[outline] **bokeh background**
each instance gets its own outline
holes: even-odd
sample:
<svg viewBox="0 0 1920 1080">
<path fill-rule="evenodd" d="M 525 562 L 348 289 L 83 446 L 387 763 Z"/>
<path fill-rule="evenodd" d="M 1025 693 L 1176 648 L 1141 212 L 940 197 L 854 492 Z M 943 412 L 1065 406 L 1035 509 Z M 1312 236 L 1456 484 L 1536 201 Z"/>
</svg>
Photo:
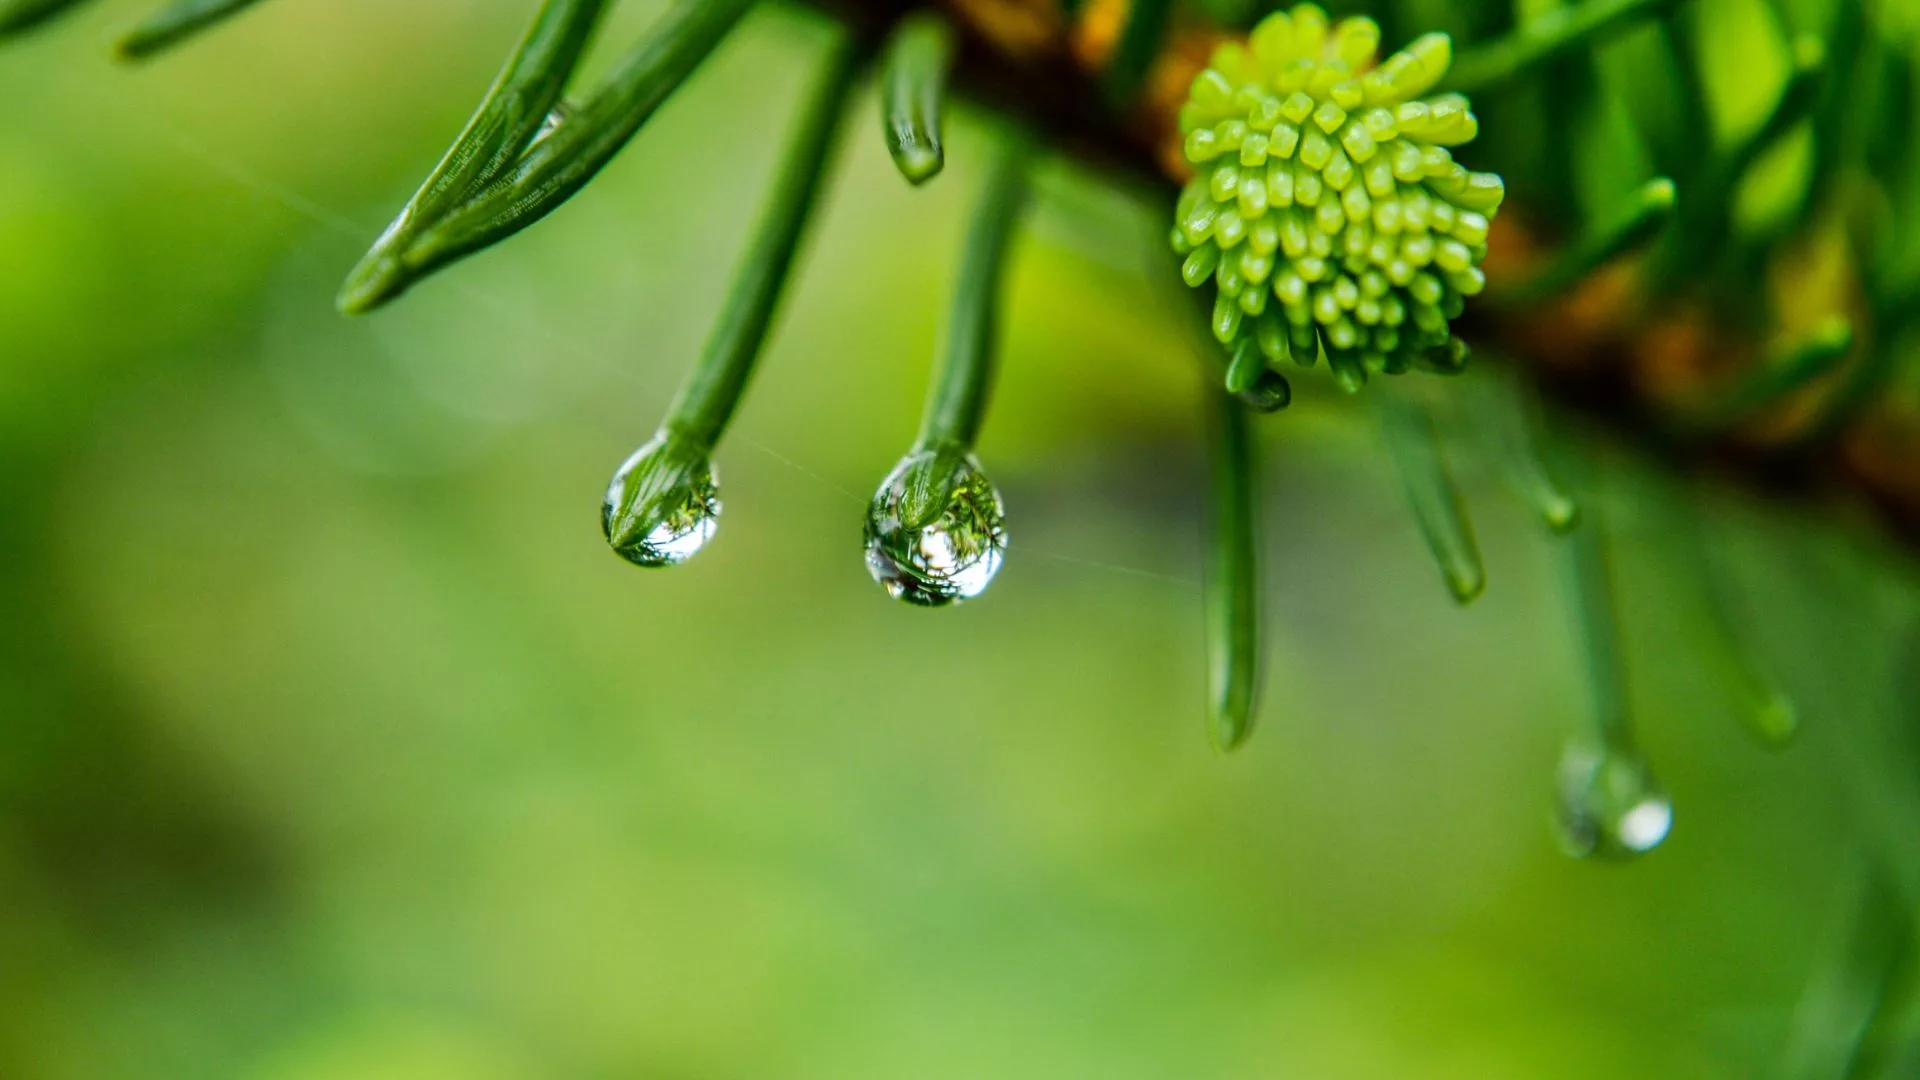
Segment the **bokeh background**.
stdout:
<svg viewBox="0 0 1920 1080">
<path fill-rule="evenodd" d="M 147 69 L 113 69 L 102 48 L 144 5 L 110 0 L 0 55 L 0 785 L 0 1077 L 479 1080 L 562 1077 L 1754 1077 L 1820 1054 L 1818 976 L 1848 933 L 1862 868 L 1911 860 L 1913 689 L 1897 683 L 1915 596 L 1910 560 L 1841 508 L 1788 506 L 1674 475 L 1600 438 L 1638 724 L 1677 808 L 1670 842 L 1629 866 L 1567 860 L 1548 829 L 1556 757 L 1585 714 L 1553 546 L 1469 442 L 1455 445 L 1493 581 L 1481 603 L 1455 610 L 1412 525 L 1365 406 L 1304 378 L 1296 408 L 1264 422 L 1270 652 L 1261 730 L 1241 754 L 1216 756 L 1202 733 L 1198 369 L 1181 309 L 1160 281 L 1161 204 L 1066 162 L 1049 165 L 1016 255 L 998 400 L 981 451 L 1009 504 L 1013 545 L 1002 577 L 980 602 L 936 613 L 888 602 L 860 562 L 863 499 L 912 438 L 984 135 L 977 113 L 954 117 L 948 174 L 915 192 L 890 170 L 869 90 L 848 123 L 844 153 L 754 389 L 720 457 L 727 512 L 717 541 L 684 568 L 644 573 L 608 554 L 596 523 L 605 478 L 654 423 L 703 338 L 824 26 L 797 8 L 760 10 L 594 187 L 550 221 L 358 322 L 332 313 L 333 288 L 460 125 L 526 15 L 508 0 L 283 0 Z M 1776 753 L 1744 734 L 1696 573 L 1673 554 L 1676 500 L 1698 498 L 1771 668 L 1802 705 L 1804 736 Z M 659 11 L 659 0 L 628 0 L 603 35 L 611 53 Z M 1763 105 L 1779 66 L 1718 64 L 1722 82 L 1750 78 Z"/>
</svg>

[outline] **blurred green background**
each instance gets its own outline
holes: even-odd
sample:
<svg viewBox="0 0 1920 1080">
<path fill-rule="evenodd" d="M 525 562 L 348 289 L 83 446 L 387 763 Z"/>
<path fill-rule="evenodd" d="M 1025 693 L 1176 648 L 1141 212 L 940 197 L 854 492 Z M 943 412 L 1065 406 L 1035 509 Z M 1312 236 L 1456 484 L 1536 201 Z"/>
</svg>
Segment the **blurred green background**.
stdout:
<svg viewBox="0 0 1920 1080">
<path fill-rule="evenodd" d="M 643 573 L 607 553 L 596 520 L 606 476 L 649 431 L 698 348 L 824 27 L 797 9 L 759 11 L 601 180 L 551 221 L 359 322 L 333 315 L 333 288 L 460 124 L 525 17 L 507 0 L 276 2 L 150 69 L 112 69 L 102 46 L 147 5 L 111 0 L 0 56 L 0 1074 L 3 1078 L 1083 1077 L 1760 1077 L 1789 1052 L 1803 986 L 1828 958 L 1857 864 L 1907 858 L 1896 649 L 1915 597 L 1908 564 L 1839 521 L 1710 490 L 1708 516 L 1807 731 L 1784 753 L 1761 750 L 1740 729 L 1696 578 L 1672 553 L 1673 478 L 1604 446 L 1638 722 L 1677 808 L 1671 841 L 1634 865 L 1586 865 L 1559 855 L 1547 826 L 1557 752 L 1584 713 L 1551 544 L 1468 445 L 1455 446 L 1493 578 L 1481 603 L 1454 610 L 1413 528 L 1365 407 L 1307 378 L 1297 407 L 1265 423 L 1270 662 L 1261 730 L 1242 754 L 1216 757 L 1203 737 L 1197 367 L 1175 301 L 1154 281 L 1162 207 L 1064 163 L 1050 167 L 1015 260 L 1001 384 L 981 453 L 1008 499 L 1013 549 L 987 598 L 938 613 L 889 603 L 860 562 L 863 499 L 912 438 L 983 136 L 978 116 L 955 119 L 948 174 L 917 192 L 891 172 L 867 93 L 754 390 L 720 458 L 727 513 L 716 543 L 682 569 Z M 658 0 L 630 0 L 604 35 L 616 47 L 659 11 Z"/>
</svg>

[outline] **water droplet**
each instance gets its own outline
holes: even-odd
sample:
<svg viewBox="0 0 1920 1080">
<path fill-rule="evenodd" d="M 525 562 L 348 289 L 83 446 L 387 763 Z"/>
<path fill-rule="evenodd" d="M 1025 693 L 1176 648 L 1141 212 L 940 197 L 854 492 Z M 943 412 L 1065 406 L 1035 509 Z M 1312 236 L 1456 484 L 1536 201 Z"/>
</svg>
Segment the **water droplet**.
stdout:
<svg viewBox="0 0 1920 1080">
<path fill-rule="evenodd" d="M 715 534 L 721 509 L 715 470 L 706 451 L 663 432 L 640 448 L 619 468 L 607 490 L 603 506 L 603 531 L 617 554 L 638 565 L 649 567 L 673 566 L 695 555 Z"/>
<path fill-rule="evenodd" d="M 1625 858 L 1647 853 L 1662 843 L 1670 832 L 1673 816 L 1671 803 L 1639 754 L 1620 750 L 1595 751 L 1583 745 L 1568 748 L 1561 762 L 1559 824 L 1564 842 L 1572 855 Z"/>
<path fill-rule="evenodd" d="M 883 481 L 870 503 L 865 532 L 867 567 L 874 578 L 896 599 L 922 606 L 940 606 L 980 596 L 1001 566 L 1007 541 L 1003 501 L 971 453 L 924 450 L 907 455 Z"/>
<path fill-rule="evenodd" d="M 529 149 L 551 136 L 558 128 L 573 116 L 573 107 L 568 103 L 563 101 L 555 104 L 543 119 L 529 144 Z"/>
</svg>

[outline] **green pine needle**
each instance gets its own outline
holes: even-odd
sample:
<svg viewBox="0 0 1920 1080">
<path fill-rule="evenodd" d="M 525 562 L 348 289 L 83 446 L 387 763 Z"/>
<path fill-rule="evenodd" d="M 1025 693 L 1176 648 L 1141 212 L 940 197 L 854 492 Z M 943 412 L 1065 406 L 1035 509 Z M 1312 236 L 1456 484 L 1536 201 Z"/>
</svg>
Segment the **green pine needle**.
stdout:
<svg viewBox="0 0 1920 1080">
<path fill-rule="evenodd" d="M 1489 301 L 1511 308 L 1535 304 L 1563 295 L 1615 259 L 1650 242 L 1672 219 L 1676 204 L 1676 187 L 1669 178 L 1654 178 L 1640 188 L 1618 216 L 1565 248 L 1531 277 L 1513 285 L 1489 289 Z"/>
<path fill-rule="evenodd" d="M 1672 825 L 1672 807 L 1639 748 L 1632 729 L 1612 566 L 1601 513 L 1589 498 L 1587 514 L 1562 545 L 1569 603 L 1572 609 L 1589 707 L 1589 733 L 1571 742 L 1560 766 L 1559 821 L 1563 843 L 1573 855 L 1627 858 L 1646 853 L 1664 841 Z M 1563 444 L 1564 458 L 1572 466 L 1585 464 L 1573 447 Z"/>
<path fill-rule="evenodd" d="M 1793 43 L 1794 68 L 1773 107 L 1758 125 L 1714 156 L 1702 169 L 1698 187 L 1690 187 L 1675 224 L 1647 276 L 1647 292 L 1658 296 L 1672 290 L 1697 270 L 1721 258 L 1733 227 L 1734 195 L 1740 183 L 1760 157 L 1808 117 L 1817 101 L 1827 70 L 1825 49 L 1819 39 L 1803 35 Z"/>
<path fill-rule="evenodd" d="M 0 38 L 26 32 L 78 5 L 82 0 L 0 0 Z"/>
<path fill-rule="evenodd" d="M 994 372 L 1001 296 L 1008 254 L 1016 223 L 1028 199 L 1033 148 L 1024 133 L 1004 131 L 971 218 L 949 320 L 946 346 L 940 375 L 931 388 L 917 444 L 922 448 L 947 447 L 971 450 L 984 420 Z"/>
<path fill-rule="evenodd" d="M 1464 502 L 1447 468 L 1433 420 L 1423 407 L 1392 392 L 1376 393 L 1383 435 L 1403 482 L 1406 495 L 1425 540 L 1441 570 L 1448 588 L 1456 602 L 1465 606 L 1485 591 L 1486 573 Z"/>
<path fill-rule="evenodd" d="M 1600 514 L 1589 504 L 1582 524 L 1572 531 L 1564 548 L 1567 591 L 1574 612 L 1595 740 L 1603 745 L 1621 748 L 1631 747 L 1634 743 L 1629 720 L 1625 677 L 1620 654 L 1621 633 L 1616 607 L 1611 560 Z M 1558 441 L 1562 457 L 1572 462 L 1581 460 L 1566 438 Z M 1593 472 L 1592 463 L 1586 463 L 1585 472 Z"/>
<path fill-rule="evenodd" d="M 1154 59 L 1158 55 L 1172 16 L 1173 0 L 1131 0 L 1127 8 L 1127 19 L 1107 72 L 1106 89 L 1109 100 L 1117 106 L 1131 102 L 1140 89 Z"/>
<path fill-rule="evenodd" d="M 1034 148 L 1022 132 L 1003 132 L 971 216 L 948 325 L 948 334 L 915 444 L 881 483 L 870 502 L 864 531 L 869 573 L 892 597 L 918 607 L 942 607 L 980 596 L 998 573 L 1008 538 L 1001 496 L 972 452 L 985 418 L 997 361 L 999 311 L 1011 241 L 1028 198 Z"/>
<path fill-rule="evenodd" d="M 399 255 L 397 266 L 379 288 L 362 294 L 351 279 L 341 302 L 346 311 L 365 311 L 384 302 L 431 272 L 503 240 L 538 222 L 580 191 L 606 166 L 734 27 L 753 0 L 677 0 L 599 89 L 544 137 L 533 142 L 522 157 L 483 190 L 469 198 L 425 230 L 416 242 Z"/>
<path fill-rule="evenodd" d="M 433 172 L 349 277 L 340 294 L 339 306 L 346 313 L 363 313 L 399 294 L 414 278 L 404 260 L 421 235 L 462 203 L 477 196 L 488 183 L 521 158 L 560 105 L 567 84 L 605 8 L 605 0 L 546 0 L 493 84 L 483 102 Z"/>
<path fill-rule="evenodd" d="M 603 528 L 611 547 L 630 562 L 649 567 L 670 566 L 694 555 L 716 530 L 720 504 L 711 458 L 748 385 L 812 209 L 860 61 L 859 53 L 844 35 L 833 45 L 822 77 L 791 136 L 767 206 L 756 228 L 702 355 L 677 394 L 655 436 L 623 464 L 610 485 L 603 506 Z"/>
<path fill-rule="evenodd" d="M 1916 986 L 1920 986 L 1920 957 L 1910 910 L 1884 868 L 1858 856 L 1843 885 L 1834 917 L 1817 942 L 1813 969 L 1795 1009 L 1791 1036 L 1782 1054 L 1780 1075 L 1788 1080 L 1863 1080 L 1867 1077 L 1912 1075 L 1897 1060 L 1903 1055 L 1914 1065 L 1913 1010 Z"/>
<path fill-rule="evenodd" d="M 1736 712 L 1743 726 L 1764 746 L 1780 747 L 1792 740 L 1800 727 L 1797 703 L 1769 675 L 1728 571 L 1720 545 L 1708 535 L 1709 522 L 1704 511 L 1707 498 L 1705 492 L 1683 490 L 1677 500 L 1672 530 L 1692 577 L 1699 582 L 1704 595 L 1712 638 L 1717 644 L 1725 679 L 1736 700 Z"/>
<path fill-rule="evenodd" d="M 1841 316 L 1832 316 L 1802 338 L 1726 386 L 1716 387 L 1677 419 L 1676 424 L 1684 433 L 1699 436 L 1722 432 L 1742 424 L 1808 386 L 1812 382 L 1836 369 L 1853 349 L 1854 333 L 1851 321 Z"/>
<path fill-rule="evenodd" d="M 1476 413 L 1472 429 L 1480 437 L 1513 489 L 1541 521 L 1556 533 L 1567 533 L 1580 521 L 1580 506 L 1567 488 L 1554 478 L 1539 451 L 1539 404 L 1532 386 L 1523 386 L 1517 376 L 1495 371 L 1468 380 L 1474 391 L 1467 396 Z"/>
<path fill-rule="evenodd" d="M 1221 752 L 1234 750 L 1250 735 L 1254 722 L 1260 674 L 1260 606 L 1257 482 L 1257 464 L 1250 423 L 1243 403 L 1211 386 L 1203 390 L 1208 404 L 1210 487 L 1206 601 L 1209 735 Z"/>
<path fill-rule="evenodd" d="M 788 142 L 785 155 L 773 175 L 775 186 L 738 267 L 721 313 L 698 365 L 676 398 L 663 427 L 712 449 L 738 404 L 766 336 L 817 197 L 851 87 L 860 65 L 858 50 L 844 36 L 834 44 L 824 72 Z"/>
<path fill-rule="evenodd" d="M 230 17 L 253 5 L 259 0 L 178 0 L 159 11 L 121 38 L 115 46 L 116 55 L 123 60 L 135 61 L 148 58 L 183 41 L 205 29 Z"/>
<path fill-rule="evenodd" d="M 944 165 L 942 129 L 944 94 L 956 41 L 952 27 L 940 16 L 922 13 L 905 18 L 893 33 L 882 62 L 881 97 L 883 130 L 890 155 L 900 172 L 911 184 L 921 185 L 939 173 Z"/>
<path fill-rule="evenodd" d="M 1842 433 L 1877 400 L 1900 370 L 1902 354 L 1895 343 L 1920 314 L 1920 276 L 1896 286 L 1884 286 L 1875 290 L 1871 323 L 1875 337 L 1872 345 L 1847 372 L 1799 441 L 1802 449 L 1812 449 L 1828 444 Z"/>
<path fill-rule="evenodd" d="M 1618 33 L 1668 13 L 1680 0 L 1587 0 L 1583 3 L 1554 9 L 1531 20 L 1505 36 L 1461 51 L 1441 88 L 1471 94 L 1483 93 L 1528 75 L 1572 52 L 1589 50 Z"/>
<path fill-rule="evenodd" d="M 1260 376 L 1268 371 L 1267 362 L 1255 340 L 1249 337 L 1240 342 L 1228 365 L 1225 377 L 1225 387 L 1229 393 L 1237 395 L 1245 394 L 1257 384 Z"/>
<path fill-rule="evenodd" d="M 1729 188 L 1747 173 L 1759 158 L 1813 111 L 1828 70 L 1826 47 L 1818 37 L 1804 35 L 1794 40 L 1792 48 L 1792 72 L 1770 112 L 1755 129 L 1730 147 L 1721 166 L 1726 175 L 1724 181 Z"/>
</svg>

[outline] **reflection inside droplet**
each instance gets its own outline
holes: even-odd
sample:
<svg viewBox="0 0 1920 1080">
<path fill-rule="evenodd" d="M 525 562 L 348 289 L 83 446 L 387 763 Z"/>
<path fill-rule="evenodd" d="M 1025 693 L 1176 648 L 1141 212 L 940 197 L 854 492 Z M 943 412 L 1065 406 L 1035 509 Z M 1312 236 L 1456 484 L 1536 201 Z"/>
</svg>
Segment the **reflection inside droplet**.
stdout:
<svg viewBox="0 0 1920 1080">
<path fill-rule="evenodd" d="M 867 569 L 895 599 L 922 606 L 940 606 L 976 597 L 985 591 L 1001 566 L 1007 541 L 1003 502 L 973 456 L 955 451 L 918 451 L 903 459 L 881 484 L 870 504 L 865 532 Z"/>
<path fill-rule="evenodd" d="M 670 566 L 686 560 L 702 549 L 715 533 L 721 508 L 715 471 L 706 452 L 663 434 L 644 445 L 621 466 L 607 489 L 603 506 L 603 529 L 610 545 L 625 559 L 645 567 Z"/>
<path fill-rule="evenodd" d="M 1598 752 L 1586 747 L 1570 747 L 1561 764 L 1559 823 L 1564 844 L 1577 856 L 1629 857 L 1651 851 L 1664 841 L 1672 828 L 1673 813 L 1671 804 L 1639 754 L 1617 748 Z"/>
</svg>

